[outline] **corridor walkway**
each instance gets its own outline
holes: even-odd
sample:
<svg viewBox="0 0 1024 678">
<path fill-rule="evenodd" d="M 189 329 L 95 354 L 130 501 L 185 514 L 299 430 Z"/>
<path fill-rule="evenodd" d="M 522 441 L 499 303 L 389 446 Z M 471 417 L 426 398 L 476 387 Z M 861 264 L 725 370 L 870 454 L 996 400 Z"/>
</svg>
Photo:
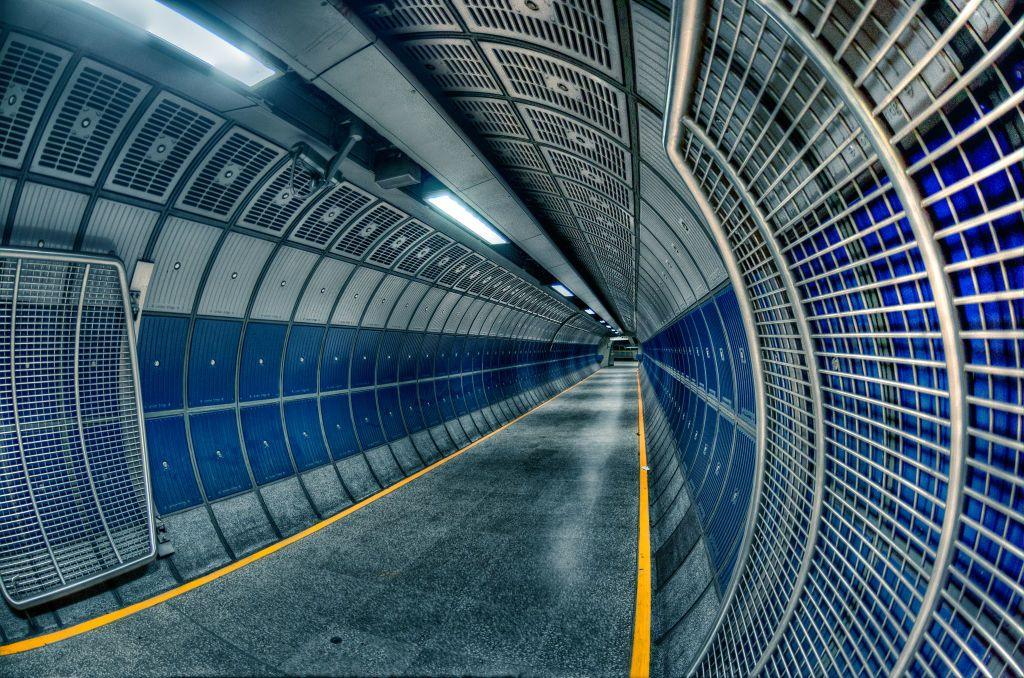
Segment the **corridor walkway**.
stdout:
<svg viewBox="0 0 1024 678">
<path fill-rule="evenodd" d="M 37 650 L 0 658 L 0 673 L 6 676 L 182 674 L 482 675 L 487 674 L 625 675 L 629 668 L 635 586 L 637 530 L 637 387 L 634 367 L 607 368 L 454 459 L 319 532 L 197 589 L 103 627 Z"/>
</svg>

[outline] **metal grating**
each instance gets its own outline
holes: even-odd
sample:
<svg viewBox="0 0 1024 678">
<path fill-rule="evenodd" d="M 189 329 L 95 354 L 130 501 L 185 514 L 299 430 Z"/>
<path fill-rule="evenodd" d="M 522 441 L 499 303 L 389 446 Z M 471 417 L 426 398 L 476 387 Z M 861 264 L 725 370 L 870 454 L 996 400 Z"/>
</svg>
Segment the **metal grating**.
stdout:
<svg viewBox="0 0 1024 678">
<path fill-rule="evenodd" d="M 321 196 L 313 206 L 304 215 L 290 237 L 293 240 L 324 248 L 349 221 L 377 199 L 372 195 L 347 182 L 342 182 Z"/>
<path fill-rule="evenodd" d="M 533 191 L 555 195 L 560 195 L 558 187 L 551 175 L 545 172 L 512 168 L 502 170 L 503 175 L 514 185 L 519 189 Z"/>
<path fill-rule="evenodd" d="M 543 151 L 555 173 L 561 176 L 584 185 L 602 195 L 606 196 L 624 209 L 631 210 L 633 205 L 633 193 L 631 187 L 619 181 L 598 167 L 576 157 L 551 148 L 544 148 Z M 559 179 L 560 184 L 564 186 L 565 182 Z"/>
<path fill-rule="evenodd" d="M 235 128 L 217 143 L 187 182 L 176 204 L 178 208 L 220 220 L 227 220 L 235 211 L 248 192 L 271 167 L 277 161 L 285 155 L 284 150 L 241 128 Z"/>
<path fill-rule="evenodd" d="M 466 281 L 460 281 L 460 284 L 465 283 L 465 287 L 461 287 L 458 283 L 455 289 L 464 289 L 470 294 L 479 294 L 494 278 L 499 273 L 500 269 L 497 265 L 490 262 L 484 262 L 471 273 L 472 277 Z"/>
<path fill-rule="evenodd" d="M 70 55 L 67 51 L 16 33 L 9 33 L 0 52 L 0 145 L 0 165 L 15 167 L 21 166 L 46 104 L 67 64 Z"/>
<path fill-rule="evenodd" d="M 408 215 L 387 203 L 380 202 L 366 212 L 347 228 L 334 246 L 333 251 L 357 258 L 361 258 L 377 239 L 408 218 Z"/>
<path fill-rule="evenodd" d="M 222 119 L 171 94 L 162 91 L 149 107 L 121 150 L 106 181 L 105 189 L 165 204 L 173 187 L 180 181 L 185 170 L 194 157 L 201 151 L 222 123 Z"/>
<path fill-rule="evenodd" d="M 90 60 L 82 60 L 75 69 L 57 104 L 43 133 L 42 140 L 32 164 L 32 171 L 39 173 L 92 185 L 119 135 L 150 88 L 142 82 Z"/>
<path fill-rule="evenodd" d="M 483 261 L 483 257 L 476 253 L 470 252 L 465 256 L 458 260 L 454 260 L 451 266 L 438 279 L 437 284 L 447 287 L 451 286 L 469 270 L 478 264 Z"/>
<path fill-rule="evenodd" d="M 414 275 L 428 263 L 435 254 L 453 243 L 451 239 L 439 233 L 433 233 L 423 242 L 405 254 L 397 263 L 395 270 L 407 274 Z"/>
<path fill-rule="evenodd" d="M 472 33 L 502 36 L 541 46 L 573 58 L 620 81 L 622 72 L 614 8 L 611 0 L 454 0 L 454 4 Z"/>
<path fill-rule="evenodd" d="M 369 254 L 366 261 L 390 268 L 403 254 L 434 230 L 417 220 L 412 219 L 392 233 Z"/>
<path fill-rule="evenodd" d="M 459 31 L 459 26 L 454 15 L 444 0 L 393 0 L 388 2 L 366 3 L 355 3 L 355 9 L 362 9 L 364 19 L 378 34 L 389 35 L 420 32 Z"/>
<path fill-rule="evenodd" d="M 472 92 L 488 94 L 500 94 L 501 90 L 491 75 L 487 65 L 480 56 L 473 43 L 467 40 L 444 38 L 433 38 L 421 40 L 412 40 L 401 43 L 402 52 L 422 68 L 437 88 L 446 92 Z"/>
<path fill-rule="evenodd" d="M 627 149 L 616 143 L 609 137 L 586 125 L 581 124 L 571 117 L 548 109 L 526 104 L 518 104 L 531 134 L 537 141 L 560 148 L 595 164 L 604 169 L 625 183 L 632 183 L 632 164 L 630 155 Z"/>
<path fill-rule="evenodd" d="M 487 144 L 496 162 L 502 166 L 515 167 L 541 171 L 547 171 L 547 167 L 542 157 L 536 148 L 528 142 L 500 139 L 488 139 Z"/>
<path fill-rule="evenodd" d="M 464 246 L 454 242 L 452 245 L 444 250 L 419 273 L 419 277 L 430 281 L 434 281 L 455 262 L 464 257 L 470 251 Z"/>
<path fill-rule="evenodd" d="M 527 49 L 486 43 L 482 43 L 481 47 L 497 73 L 499 78 L 511 96 L 548 105 L 580 118 L 587 123 L 624 142 L 628 140 L 628 130 L 625 94 L 602 79 L 559 59 L 552 58 Z"/>
<path fill-rule="evenodd" d="M 318 174 L 297 159 L 293 159 L 278 169 L 260 191 L 251 198 L 238 223 L 243 226 L 268 233 L 279 234 L 285 231 L 293 219 L 316 195 L 315 191 Z"/>
<path fill-rule="evenodd" d="M 471 125 L 478 133 L 484 136 L 500 136 L 524 139 L 528 138 L 513 105 L 506 101 L 479 97 L 452 97 L 448 100 L 453 106 Z"/>
<path fill-rule="evenodd" d="M 155 556 L 155 542 L 127 284 L 120 265 L 112 261 L 36 253 L 0 252 L 0 291 L 6 311 L 0 320 L 0 426 L 3 453 L 0 457 L 0 500 L 6 508 L 0 515 L 0 583 L 7 602 L 20 609 L 62 596 L 146 563 Z"/>
</svg>

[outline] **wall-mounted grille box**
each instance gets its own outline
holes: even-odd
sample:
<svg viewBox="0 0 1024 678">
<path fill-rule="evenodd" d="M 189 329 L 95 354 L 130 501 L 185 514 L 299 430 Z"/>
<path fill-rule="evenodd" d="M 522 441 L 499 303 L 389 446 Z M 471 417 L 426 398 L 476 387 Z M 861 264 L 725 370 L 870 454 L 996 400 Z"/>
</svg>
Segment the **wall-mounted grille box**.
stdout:
<svg viewBox="0 0 1024 678">
<path fill-rule="evenodd" d="M 0 248 L 0 506 L 0 589 L 7 602 L 21 610 L 68 594 L 145 564 L 155 558 L 155 537 L 133 327 L 125 270 L 119 261 L 95 257 Z"/>
</svg>

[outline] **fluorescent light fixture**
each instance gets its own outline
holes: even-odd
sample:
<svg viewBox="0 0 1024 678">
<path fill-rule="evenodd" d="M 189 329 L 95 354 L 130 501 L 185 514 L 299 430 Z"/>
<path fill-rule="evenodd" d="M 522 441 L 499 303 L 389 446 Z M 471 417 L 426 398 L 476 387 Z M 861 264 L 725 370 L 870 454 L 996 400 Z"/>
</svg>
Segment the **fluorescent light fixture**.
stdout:
<svg viewBox="0 0 1024 678">
<path fill-rule="evenodd" d="M 575 296 L 567 287 L 560 283 L 555 283 L 550 286 L 562 296 L 568 298 Z"/>
<path fill-rule="evenodd" d="M 428 203 L 476 235 L 490 245 L 504 244 L 508 242 L 503 236 L 477 216 L 453 196 L 447 193 L 443 193 L 426 198 Z"/>
<path fill-rule="evenodd" d="M 595 315 L 595 311 L 594 310 L 590 308 L 586 308 L 585 311 L 588 315 Z"/>
<path fill-rule="evenodd" d="M 105 11 L 159 38 L 192 55 L 246 85 L 252 87 L 274 75 L 275 71 L 212 32 L 155 0 L 83 0 L 89 4 Z"/>
</svg>

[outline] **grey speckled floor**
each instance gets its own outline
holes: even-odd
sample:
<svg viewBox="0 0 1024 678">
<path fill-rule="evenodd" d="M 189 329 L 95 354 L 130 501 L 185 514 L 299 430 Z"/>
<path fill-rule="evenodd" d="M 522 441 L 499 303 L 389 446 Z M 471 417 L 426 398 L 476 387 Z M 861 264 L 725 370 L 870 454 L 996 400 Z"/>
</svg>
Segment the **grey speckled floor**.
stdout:
<svg viewBox="0 0 1024 678">
<path fill-rule="evenodd" d="M 628 670 L 631 643 L 637 513 L 636 369 L 618 367 L 601 370 L 591 379 L 449 463 L 316 534 L 195 591 L 95 631 L 43 648 L 0 660 L 3 676 L 95 675 L 240 675 L 263 674 L 342 675 L 624 675 Z"/>
</svg>

